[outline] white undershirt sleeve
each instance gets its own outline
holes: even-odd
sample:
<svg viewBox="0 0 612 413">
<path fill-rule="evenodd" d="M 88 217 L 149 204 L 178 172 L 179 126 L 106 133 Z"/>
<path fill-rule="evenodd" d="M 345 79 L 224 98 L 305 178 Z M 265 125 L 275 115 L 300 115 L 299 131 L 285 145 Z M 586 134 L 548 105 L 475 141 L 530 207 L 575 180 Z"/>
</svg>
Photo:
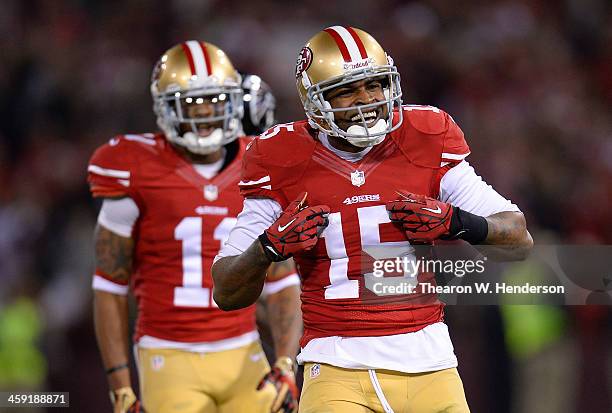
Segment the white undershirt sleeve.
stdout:
<svg viewBox="0 0 612 413">
<path fill-rule="evenodd" d="M 440 200 L 451 204 L 473 214 L 485 217 L 501 212 L 510 211 L 516 211 L 521 212 L 519 208 L 509 200 L 501 195 L 481 178 L 467 161 L 462 161 L 447 172 L 442 178 L 440 184 Z"/>
<path fill-rule="evenodd" d="M 98 222 L 100 225 L 122 237 L 131 237 L 133 227 L 139 216 L 139 208 L 133 199 L 129 197 L 118 199 L 104 199 L 98 218 Z"/>
<path fill-rule="evenodd" d="M 261 297 L 264 298 L 270 295 L 275 294 L 289 287 L 294 286 L 300 286 L 300 279 L 297 273 L 293 273 L 285 277 L 275 281 L 266 281 L 262 290 Z"/>
<path fill-rule="evenodd" d="M 260 199 L 244 199 L 242 212 L 238 215 L 236 224 L 232 230 L 227 240 L 222 246 L 218 254 L 215 258 L 215 261 L 223 257 L 239 255 L 247 249 L 259 235 L 260 235 L 279 217 L 282 212 L 282 208 L 279 203 L 271 199 Z"/>
<path fill-rule="evenodd" d="M 116 283 L 108 280 L 97 274 L 94 274 L 92 282 L 92 290 L 103 291 L 113 294 L 123 296 L 128 295 L 129 291 L 129 284 L 124 284 L 126 285 Z"/>
</svg>

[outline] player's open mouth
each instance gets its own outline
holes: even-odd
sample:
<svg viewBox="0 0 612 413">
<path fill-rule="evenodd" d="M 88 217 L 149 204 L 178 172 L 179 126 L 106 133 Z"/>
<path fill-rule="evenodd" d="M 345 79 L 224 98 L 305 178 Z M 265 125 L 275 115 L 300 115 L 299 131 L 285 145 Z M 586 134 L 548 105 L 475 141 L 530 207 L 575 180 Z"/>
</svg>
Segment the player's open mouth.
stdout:
<svg viewBox="0 0 612 413">
<path fill-rule="evenodd" d="M 200 137 L 208 137 L 212 133 L 213 129 L 198 129 L 197 135 Z"/>
<path fill-rule="evenodd" d="M 362 125 L 364 119 L 368 128 L 374 126 L 380 117 L 380 110 L 372 110 L 363 113 L 363 120 L 361 115 L 357 114 L 353 115 L 350 119 L 350 123 L 357 125 Z"/>
<path fill-rule="evenodd" d="M 216 128 L 209 125 L 204 126 L 202 125 L 197 127 L 197 135 L 200 137 L 207 137 L 211 135 L 214 131 Z"/>
</svg>

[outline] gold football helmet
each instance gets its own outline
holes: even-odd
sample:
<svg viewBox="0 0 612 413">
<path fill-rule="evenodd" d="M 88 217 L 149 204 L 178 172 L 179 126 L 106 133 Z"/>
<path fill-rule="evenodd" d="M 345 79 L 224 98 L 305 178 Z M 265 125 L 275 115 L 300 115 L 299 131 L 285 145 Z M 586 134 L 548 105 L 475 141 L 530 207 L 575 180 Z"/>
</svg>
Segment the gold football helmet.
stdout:
<svg viewBox="0 0 612 413">
<path fill-rule="evenodd" d="M 243 112 L 241 78 L 224 52 L 214 45 L 206 42 L 192 40 L 176 45 L 165 52 L 155 66 L 151 81 L 151 91 L 154 102 L 154 111 L 157 116 L 157 122 L 169 141 L 181 146 L 196 154 L 206 154 L 214 152 L 224 145 L 236 139 L 240 131 L 240 124 Z M 207 112 L 207 116 L 201 116 L 196 112 L 196 116 L 189 116 L 189 106 L 209 104 L 213 109 Z M 207 136 L 203 136 L 199 129 L 211 124 L 216 126 Z"/>
<path fill-rule="evenodd" d="M 388 133 L 398 128 L 402 122 L 402 111 L 398 110 L 398 121 L 393 125 L 393 107 L 401 107 L 401 97 L 400 76 L 391 58 L 374 38 L 363 30 L 346 26 L 332 26 L 318 33 L 308 41 L 299 53 L 296 66 L 296 81 L 299 94 L 305 111 L 311 125 L 332 136 L 338 136 L 346 139 L 353 145 L 363 147 L 372 146 L 381 142 Z M 370 78 L 380 78 L 383 82 L 385 100 L 378 102 L 344 108 L 333 108 L 325 98 L 326 93 L 340 86 Z M 353 125 L 344 130 L 337 125 L 334 119 L 334 112 L 354 110 L 359 115 L 358 124 Z M 365 115 L 386 105 L 387 109 L 386 119 L 381 118 L 372 126 L 368 127 Z"/>
</svg>

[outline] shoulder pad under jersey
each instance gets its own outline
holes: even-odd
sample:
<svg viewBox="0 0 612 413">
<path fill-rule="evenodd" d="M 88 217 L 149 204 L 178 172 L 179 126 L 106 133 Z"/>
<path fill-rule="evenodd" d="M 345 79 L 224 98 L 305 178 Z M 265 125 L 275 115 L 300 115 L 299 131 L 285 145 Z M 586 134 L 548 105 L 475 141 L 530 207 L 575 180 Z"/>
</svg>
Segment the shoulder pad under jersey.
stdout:
<svg viewBox="0 0 612 413">
<path fill-rule="evenodd" d="M 114 197 L 131 196 L 133 178 L 143 157 L 156 153 L 157 140 L 153 134 L 145 134 L 139 135 L 127 134 L 113 137 L 105 144 L 97 148 L 89 161 L 88 170 L 88 180 L 93 197 Z"/>
<path fill-rule="evenodd" d="M 294 184 L 301 176 L 300 170 L 303 170 L 310 161 L 315 146 L 315 142 L 305 121 L 276 125 L 249 143 L 243 159 L 240 187 L 241 193 L 244 197 L 259 197 L 276 199 L 283 206 L 287 204 L 287 200 L 284 194 L 286 188 Z"/>
<path fill-rule="evenodd" d="M 428 167 L 435 168 L 459 162 L 467 156 L 470 152 L 463 133 L 452 117 L 442 110 L 432 106 L 407 105 L 403 107 L 405 124 L 400 128 L 400 146 L 408 158 L 415 164 Z"/>
</svg>

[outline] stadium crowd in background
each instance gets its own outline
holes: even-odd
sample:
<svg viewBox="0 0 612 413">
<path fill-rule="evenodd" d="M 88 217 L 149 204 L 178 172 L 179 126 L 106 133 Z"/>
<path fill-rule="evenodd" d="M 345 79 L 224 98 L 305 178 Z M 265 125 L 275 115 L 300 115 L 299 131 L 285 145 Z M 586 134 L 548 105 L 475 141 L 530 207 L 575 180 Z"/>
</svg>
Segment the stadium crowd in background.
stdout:
<svg viewBox="0 0 612 413">
<path fill-rule="evenodd" d="M 536 242 L 610 244 L 612 240 L 612 75 L 612 6 L 603 0 L 465 2 L 459 7 L 451 2 L 430 1 L 328 2 L 235 2 L 183 0 L 169 1 L 76 1 L 56 2 L 4 1 L 0 18 L 0 47 L 4 59 L 0 71 L 0 349 L 0 389 L 40 389 L 71 392 L 71 404 L 81 411 L 106 411 L 105 394 L 91 390 L 105 385 L 91 323 L 92 234 L 98 207 L 89 199 L 85 177 L 86 163 L 93 149 L 120 131 L 146 132 L 154 126 L 149 90 L 150 68 L 161 50 L 185 38 L 203 38 L 224 48 L 241 71 L 257 71 L 270 83 L 277 96 L 280 122 L 303 117 L 295 92 L 294 64 L 301 45 L 312 33 L 333 24 L 348 24 L 368 30 L 389 50 L 401 70 L 404 103 L 433 104 L 452 114 L 467 136 L 480 175 L 523 208 Z M 448 307 L 448 320 L 461 362 L 459 367 L 473 412 L 611 411 L 612 401 L 611 313 L 609 307 L 528 308 L 526 317 L 536 321 L 537 335 L 525 328 L 518 343 L 509 339 L 522 326 L 514 313 L 493 307 Z"/>
</svg>

